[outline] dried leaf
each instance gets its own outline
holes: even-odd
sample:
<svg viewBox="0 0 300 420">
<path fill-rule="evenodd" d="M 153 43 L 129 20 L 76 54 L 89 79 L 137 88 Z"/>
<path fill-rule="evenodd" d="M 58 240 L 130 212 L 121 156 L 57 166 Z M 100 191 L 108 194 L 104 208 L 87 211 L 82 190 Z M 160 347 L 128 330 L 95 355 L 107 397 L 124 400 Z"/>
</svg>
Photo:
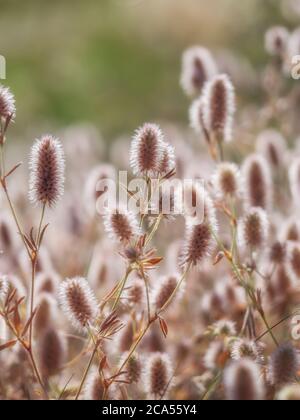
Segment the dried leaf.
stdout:
<svg viewBox="0 0 300 420">
<path fill-rule="evenodd" d="M 13 347 L 17 342 L 17 340 L 12 340 L 10 341 L 9 341 L 6 343 L 2 345 L 0 345 L 0 351 Z"/>
<path fill-rule="evenodd" d="M 163 318 L 159 318 L 159 322 L 161 330 L 165 338 L 167 337 L 168 333 L 168 327 L 166 322 Z"/>
<path fill-rule="evenodd" d="M 32 314 L 26 323 L 23 330 L 21 334 L 21 336 L 25 336 L 29 328 L 29 327 L 31 324 L 35 315 L 36 315 L 37 311 L 38 308 L 35 308 Z"/>
<path fill-rule="evenodd" d="M 18 334 L 20 333 L 22 325 L 21 318 L 19 313 L 18 306 L 16 306 L 14 310 L 13 319 L 13 324 Z"/>
</svg>

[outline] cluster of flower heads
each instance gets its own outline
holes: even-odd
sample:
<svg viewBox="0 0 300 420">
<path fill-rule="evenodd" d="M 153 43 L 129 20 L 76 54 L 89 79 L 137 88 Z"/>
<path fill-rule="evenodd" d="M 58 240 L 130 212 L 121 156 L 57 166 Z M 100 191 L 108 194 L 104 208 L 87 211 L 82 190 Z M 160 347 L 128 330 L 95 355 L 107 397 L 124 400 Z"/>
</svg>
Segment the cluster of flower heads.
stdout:
<svg viewBox="0 0 300 420">
<path fill-rule="evenodd" d="M 8 174 L 6 188 L 12 187 L 11 197 L 17 197 L 14 208 L 31 228 L 34 211 L 53 209 L 51 227 L 37 235 L 34 230 L 20 238 L 8 210 L 0 214 L 0 241 L 1 261 L 0 290 L 0 399 L 40 398 L 34 390 L 42 383 L 50 399 L 160 399 L 300 400 L 299 318 L 297 310 L 300 298 L 300 225 L 298 220 L 300 199 L 300 147 L 294 120 L 292 94 L 281 97 L 281 89 L 275 89 L 268 105 L 253 118 L 250 109 L 245 109 L 246 119 L 251 119 L 251 135 L 246 135 L 243 110 L 238 109 L 235 120 L 235 92 L 231 76 L 225 74 L 211 52 L 201 46 L 188 49 L 183 56 L 180 86 L 193 101 L 190 108 L 191 130 L 178 129 L 175 125 L 146 123 L 137 129 L 133 137 L 118 139 L 110 152 L 110 162 L 105 163 L 98 136 L 92 127 L 76 127 L 61 134 L 62 142 L 49 134 L 36 141 L 31 152 L 29 168 L 29 198 L 38 208 L 28 212 L 22 183 L 11 183 L 16 170 Z M 97 213 L 97 200 L 110 192 L 103 185 L 116 179 L 118 170 L 125 168 L 145 181 L 146 189 L 141 214 L 135 214 L 121 202 L 100 218 Z M 266 32 L 266 52 L 276 59 L 267 67 L 268 84 L 285 78 L 288 59 L 300 46 L 299 29 L 292 33 L 282 27 L 274 27 Z M 181 214 L 165 213 L 159 202 L 156 215 L 152 214 L 152 180 L 156 180 L 159 187 L 175 177 L 181 179 L 204 180 L 204 189 L 197 182 L 183 190 L 174 190 L 170 196 L 171 211 L 177 198 L 185 203 Z M 14 98 L 8 88 L 0 87 L 1 147 L 8 136 L 7 129 L 16 112 Z M 34 377 L 22 345 L 22 334 L 17 341 L 12 333 L 28 334 L 28 313 L 32 316 L 34 353 L 40 378 Z M 32 290 L 31 260 L 34 264 L 35 286 Z M 63 206 L 56 211 L 55 206 L 64 193 Z M 33 298 L 35 310 L 30 314 L 30 303 Z M 282 114 L 282 104 L 292 112 Z M 134 199 L 134 192 L 127 191 L 129 198 Z M 17 327 L 12 330 L 7 320 Z M 65 175 L 68 183 L 64 192 Z M 261 87 L 266 90 L 264 79 Z"/>
</svg>

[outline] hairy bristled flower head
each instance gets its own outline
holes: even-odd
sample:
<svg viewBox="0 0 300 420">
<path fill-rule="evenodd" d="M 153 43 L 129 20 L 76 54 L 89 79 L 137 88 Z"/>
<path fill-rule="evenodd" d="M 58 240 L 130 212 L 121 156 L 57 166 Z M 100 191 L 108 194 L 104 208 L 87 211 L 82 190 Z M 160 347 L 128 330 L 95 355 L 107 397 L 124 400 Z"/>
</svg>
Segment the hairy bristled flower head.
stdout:
<svg viewBox="0 0 300 420">
<path fill-rule="evenodd" d="M 0 304 L 1 302 L 3 303 L 5 299 L 6 298 L 9 291 L 9 282 L 7 276 L 0 274 Z"/>
<path fill-rule="evenodd" d="M 98 312 L 98 308 L 97 301 L 86 279 L 77 277 L 71 279 L 67 279 L 61 283 L 59 294 L 61 307 L 76 329 L 83 331 L 87 327 L 94 322 Z"/>
<path fill-rule="evenodd" d="M 63 336 L 54 328 L 51 327 L 46 329 L 44 333 L 43 332 L 39 338 L 38 347 L 38 353 L 39 363 L 42 375 L 46 379 L 47 379 L 56 374 L 62 367 L 65 359 L 66 353 L 66 343 Z"/>
<path fill-rule="evenodd" d="M 15 117 L 16 111 L 15 104 L 15 100 L 13 95 L 8 87 L 3 87 L 5 86 L 0 85 L 0 119 L 1 119 L 5 120 L 9 118 L 12 119 Z"/>
<path fill-rule="evenodd" d="M 273 186 L 270 168 L 269 164 L 263 156 L 256 154 L 249 156 L 244 162 L 242 168 L 242 176 L 244 184 L 244 194 L 245 202 L 246 206 L 251 207 L 260 207 L 266 210 L 270 208 L 272 203 L 273 190 Z"/>
<path fill-rule="evenodd" d="M 181 78 L 180 82 L 183 89 L 188 96 L 193 96 L 200 95 L 203 87 L 205 83 L 217 74 L 217 67 L 215 62 L 210 52 L 206 48 L 200 47 L 192 47 L 184 52 L 182 60 L 182 67 Z"/>
<path fill-rule="evenodd" d="M 261 347 L 254 341 L 249 340 L 244 338 L 239 338 L 233 342 L 231 349 L 231 355 L 232 359 L 237 361 L 246 358 L 248 358 L 258 363 L 262 362 L 263 360 L 263 356 Z"/>
<path fill-rule="evenodd" d="M 269 223 L 268 218 L 266 213 L 263 209 L 259 208 L 251 208 L 239 222 L 238 230 L 240 242 L 240 244 L 246 248 L 253 250 L 261 249 L 267 241 L 269 233 Z"/>
<path fill-rule="evenodd" d="M 151 355 L 148 361 L 147 365 L 145 369 L 145 381 L 147 396 L 151 397 L 155 399 L 159 399 L 167 396 L 167 392 L 170 386 L 173 374 L 173 370 L 169 355 L 160 353 L 156 353 Z"/>
<path fill-rule="evenodd" d="M 65 166 L 64 153 L 61 144 L 59 140 L 50 135 L 46 135 L 36 141 L 31 150 L 30 161 L 29 199 L 35 204 L 46 204 L 51 207 L 55 205 L 58 200 L 62 197 L 64 190 L 64 174 Z"/>
<path fill-rule="evenodd" d="M 186 237 L 182 257 L 182 264 L 185 265 L 199 266 L 205 258 L 210 256 L 214 248 L 215 243 L 212 231 L 213 229 L 216 234 L 216 229 L 207 222 L 198 225 L 192 224 L 188 224 L 186 230 Z"/>
<path fill-rule="evenodd" d="M 222 198 L 231 197 L 236 197 L 239 192 L 240 186 L 240 176 L 238 166 L 232 163 L 222 163 L 219 164 L 215 173 L 213 177 L 213 183 L 216 194 Z"/>
<path fill-rule="evenodd" d="M 123 244 L 129 243 L 132 239 L 140 234 L 140 230 L 137 219 L 133 213 L 129 211 L 124 208 L 116 209 L 112 211 L 108 211 L 104 217 L 104 226 L 106 231 L 110 237 L 112 239 Z"/>
<path fill-rule="evenodd" d="M 50 293 L 44 292 L 39 295 L 37 302 L 37 310 L 36 314 L 34 318 L 34 328 L 37 338 L 43 332 L 48 329 L 51 325 L 57 318 L 57 304 L 55 299 Z"/>
<path fill-rule="evenodd" d="M 290 34 L 286 28 L 281 26 L 274 26 L 269 29 L 266 33 L 265 38 L 265 48 L 268 53 L 273 56 L 282 56 L 285 54 Z"/>
<path fill-rule="evenodd" d="M 97 369 L 93 367 L 90 371 L 88 376 L 84 390 L 84 399 L 92 401 L 97 400 L 102 400 L 104 396 L 105 390 L 103 379 L 100 375 Z M 111 397 L 110 392 L 108 389 L 107 397 L 108 399 Z"/>
<path fill-rule="evenodd" d="M 264 387 L 261 376 L 260 370 L 257 364 L 250 359 L 246 358 L 231 364 L 225 369 L 224 376 L 224 383 L 226 396 L 227 400 L 240 401 L 248 401 L 263 400 L 265 393 Z"/>
<path fill-rule="evenodd" d="M 161 176 L 167 175 L 168 174 L 176 167 L 175 156 L 175 151 L 173 147 L 168 143 L 163 141 L 162 146 L 162 157 L 159 166 L 158 171 Z"/>
<path fill-rule="evenodd" d="M 290 343 L 285 343 L 276 349 L 272 355 L 270 359 L 269 368 L 269 378 L 272 384 L 276 386 L 279 386 L 294 382 L 299 368 L 299 354 L 295 347 Z"/>
<path fill-rule="evenodd" d="M 256 143 L 256 148 L 257 152 L 262 154 L 268 161 L 271 166 L 275 169 L 283 166 L 286 153 L 287 146 L 286 141 L 281 134 L 281 133 L 275 130 L 264 130 L 258 137 Z"/>
<path fill-rule="evenodd" d="M 229 356 L 227 348 L 223 340 L 216 340 L 211 342 L 207 349 L 203 359 L 204 366 L 208 369 L 211 370 L 219 369 L 223 369 L 226 363 Z"/>
<path fill-rule="evenodd" d="M 204 113 L 205 102 L 202 95 L 201 97 L 193 101 L 192 105 L 190 107 L 189 112 L 190 126 L 194 129 L 196 133 L 202 134 L 205 133 L 206 127 L 205 128 Z"/>
<path fill-rule="evenodd" d="M 295 158 L 297 159 L 294 159 L 290 167 L 289 172 L 289 178 L 290 188 L 293 200 L 295 206 L 298 206 L 300 202 L 300 158 Z"/>
<path fill-rule="evenodd" d="M 286 258 L 286 244 L 282 242 L 276 241 L 271 246 L 269 255 L 270 261 L 276 264 L 283 264 Z"/>
<path fill-rule="evenodd" d="M 140 127 L 136 132 L 132 140 L 130 155 L 130 165 L 135 175 L 150 176 L 155 176 L 159 172 L 159 168 L 163 158 L 164 144 L 164 137 L 159 125 L 147 123 Z"/>
<path fill-rule="evenodd" d="M 233 117 L 235 110 L 235 97 L 233 85 L 227 75 L 218 75 L 206 84 L 203 91 L 204 109 L 204 123 L 206 128 L 211 135 L 213 135 L 218 142 L 222 142 L 223 141 L 228 142 L 232 140 L 232 133 Z"/>
<path fill-rule="evenodd" d="M 180 279 L 177 275 L 171 275 L 160 279 L 159 284 L 157 288 L 154 293 L 154 304 L 157 311 L 159 311 L 165 304 L 172 295 L 175 290 L 178 283 Z"/>
<path fill-rule="evenodd" d="M 282 241 L 300 242 L 300 224 L 297 218 L 292 217 L 286 221 L 283 221 L 283 225 L 281 230 L 280 233 L 280 237 Z"/>
<path fill-rule="evenodd" d="M 126 381 L 130 384 L 137 384 L 141 379 L 144 371 L 143 368 L 143 361 L 140 357 L 136 355 L 132 355 L 129 359 L 124 369 L 126 372 L 125 377 Z M 127 359 L 127 355 L 126 352 L 123 358 L 121 358 L 120 365 L 121 367 L 125 359 Z"/>
</svg>

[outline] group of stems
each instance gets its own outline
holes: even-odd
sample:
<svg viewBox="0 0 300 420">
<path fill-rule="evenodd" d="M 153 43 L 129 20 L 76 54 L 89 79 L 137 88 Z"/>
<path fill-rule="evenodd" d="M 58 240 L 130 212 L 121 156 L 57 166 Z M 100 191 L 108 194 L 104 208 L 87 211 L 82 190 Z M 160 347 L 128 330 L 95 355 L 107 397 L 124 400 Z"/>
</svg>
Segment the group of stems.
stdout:
<svg viewBox="0 0 300 420">
<path fill-rule="evenodd" d="M 28 257 L 31 263 L 31 281 L 30 304 L 30 309 L 29 318 L 31 321 L 29 327 L 29 338 L 28 343 L 22 338 L 19 335 L 7 317 L 5 317 L 5 322 L 10 330 L 26 351 L 28 355 L 33 371 L 34 375 L 42 390 L 44 397 L 48 400 L 48 394 L 37 365 L 33 351 L 33 318 L 34 306 L 35 284 L 35 280 L 36 268 L 39 251 L 40 237 L 42 230 L 44 215 L 45 215 L 46 203 L 44 203 L 42 210 L 41 217 L 36 240 L 37 247 L 35 252 L 32 251 L 26 241 L 24 231 L 19 220 L 18 216 L 10 195 L 7 183 L 7 177 L 5 165 L 5 156 L 4 152 L 5 140 L 5 133 L 1 122 L 0 133 L 0 175 L 1 185 L 8 203 L 9 207 L 19 235 L 22 241 L 28 255 Z"/>
</svg>

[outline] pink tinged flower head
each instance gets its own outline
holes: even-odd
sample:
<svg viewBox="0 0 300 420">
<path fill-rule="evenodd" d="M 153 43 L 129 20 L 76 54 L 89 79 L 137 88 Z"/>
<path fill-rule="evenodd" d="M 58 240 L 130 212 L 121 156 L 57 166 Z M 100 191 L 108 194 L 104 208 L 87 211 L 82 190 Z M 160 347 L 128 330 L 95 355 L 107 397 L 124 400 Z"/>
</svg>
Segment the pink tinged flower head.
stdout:
<svg viewBox="0 0 300 420">
<path fill-rule="evenodd" d="M 272 384 L 276 386 L 281 386 L 289 383 L 293 383 L 297 376 L 297 372 L 300 366 L 299 361 L 299 353 L 294 346 L 290 343 L 285 343 L 276 349 L 272 355 L 270 359 L 269 366 L 269 378 Z"/>
<path fill-rule="evenodd" d="M 208 258 L 212 253 L 215 245 L 214 238 L 212 232 L 212 228 L 216 233 L 216 230 L 207 222 L 205 222 L 197 225 L 193 224 L 187 225 L 186 232 L 186 237 L 182 257 L 182 264 L 185 265 L 199 266 L 207 256 Z"/>
<path fill-rule="evenodd" d="M 266 213 L 263 209 L 259 208 L 251 208 L 245 215 L 239 223 L 238 230 L 240 244 L 246 248 L 253 250 L 262 249 L 268 240 L 270 224 Z"/>
<path fill-rule="evenodd" d="M 3 87 L 5 86 L 0 85 L 0 118 L 3 118 L 5 121 L 7 118 L 14 119 L 16 113 L 15 100 L 13 95 L 8 87 Z"/>
<path fill-rule="evenodd" d="M 294 159 L 290 167 L 289 172 L 289 180 L 290 188 L 294 204 L 298 206 L 300 202 L 300 158 L 295 158 L 297 159 Z"/>
<path fill-rule="evenodd" d="M 264 130 L 258 137 L 256 143 L 256 148 L 257 152 L 262 154 L 269 163 L 273 169 L 277 169 L 283 166 L 287 148 L 287 144 L 281 133 L 275 130 Z"/>
<path fill-rule="evenodd" d="M 189 115 L 190 125 L 194 130 L 196 133 L 203 134 L 206 129 L 205 125 L 204 114 L 205 102 L 203 96 L 202 96 L 197 99 L 193 101 L 190 107 L 189 111 Z"/>
<path fill-rule="evenodd" d="M 181 78 L 180 83 L 183 89 L 188 96 L 193 96 L 200 95 L 202 90 L 205 83 L 217 74 L 217 67 L 215 62 L 210 51 L 205 48 L 201 47 L 192 47 L 184 52 L 182 59 L 182 67 Z"/>
<path fill-rule="evenodd" d="M 240 190 L 240 174 L 237 165 L 230 163 L 223 163 L 219 164 L 215 173 L 213 177 L 213 184 L 216 195 L 222 198 L 231 197 L 236 197 Z"/>
<path fill-rule="evenodd" d="M 228 76 L 224 74 L 225 75 L 219 75 L 215 77 L 205 85 L 203 92 L 204 108 L 204 123 L 206 128 L 209 132 L 212 135 L 219 141 L 231 142 L 232 138 L 232 134 L 233 118 L 235 110 L 235 97 L 234 88 Z"/>
<path fill-rule="evenodd" d="M 123 209 L 117 209 L 112 211 L 108 211 L 104 218 L 104 226 L 106 231 L 110 237 L 112 239 L 123 244 L 126 244 L 141 233 L 141 231 L 137 220 L 134 214 L 126 209 L 122 208 Z"/>
<path fill-rule="evenodd" d="M 171 361 L 168 355 L 164 353 L 155 353 L 149 357 L 147 365 L 145 369 L 145 385 L 147 396 L 155 399 L 159 399 L 167 396 L 167 391 L 169 387 L 174 372 Z"/>
<path fill-rule="evenodd" d="M 163 158 L 164 144 L 164 137 L 159 125 L 147 123 L 140 127 L 136 132 L 132 140 L 130 154 L 130 165 L 135 175 L 150 176 L 154 176 L 159 172 L 159 168 Z"/>
<path fill-rule="evenodd" d="M 67 279 L 61 283 L 60 288 L 59 295 L 61 307 L 70 321 L 77 330 L 82 331 L 88 326 L 94 322 L 98 313 L 98 306 L 96 298 L 86 279 L 77 277 L 71 279 Z"/>
<path fill-rule="evenodd" d="M 54 375 L 58 373 L 61 368 L 62 368 L 66 358 L 66 342 L 62 334 L 52 327 L 49 327 L 40 335 L 38 345 L 38 356 L 41 373 L 44 379 L 47 379 Z"/>
<path fill-rule="evenodd" d="M 248 157 L 244 162 L 242 168 L 242 177 L 244 185 L 243 186 L 245 203 L 247 207 L 260 207 L 266 210 L 271 208 L 273 196 L 273 185 L 270 167 L 267 161 L 262 155 L 255 154 Z"/>
<path fill-rule="evenodd" d="M 94 366 L 90 371 L 89 375 L 88 375 L 84 390 L 84 399 L 87 400 L 91 401 L 96 400 L 102 400 L 104 395 L 105 389 L 103 379 L 100 375 L 98 371 Z M 112 396 L 110 390 L 106 396 L 110 399 Z"/>
<path fill-rule="evenodd" d="M 273 27 L 272 27 L 266 32 L 265 37 L 265 48 L 268 54 L 272 55 L 273 56 L 283 56 L 285 53 L 287 48 L 290 35 L 288 30 L 285 27 L 281 26 L 275 26 Z"/>
<path fill-rule="evenodd" d="M 263 400 L 265 395 L 265 391 L 260 370 L 258 365 L 250 359 L 245 358 L 243 359 L 232 363 L 225 369 L 224 376 L 224 386 L 227 400 L 250 401 Z"/>
<path fill-rule="evenodd" d="M 65 164 L 63 148 L 59 140 L 50 135 L 46 135 L 36 141 L 31 150 L 30 161 L 29 198 L 33 204 L 46 204 L 53 207 L 62 196 L 64 191 L 64 178 Z"/>
<path fill-rule="evenodd" d="M 158 171 L 161 176 L 163 176 L 167 174 L 174 169 L 175 169 L 176 165 L 175 158 L 175 152 L 174 147 L 167 143 L 168 142 L 163 142 L 162 145 L 162 157 L 160 162 Z"/>
<path fill-rule="evenodd" d="M 170 275 L 160 279 L 156 289 L 154 293 L 154 304 L 157 311 L 161 309 L 166 303 L 172 295 L 175 290 L 178 283 L 179 283 L 180 279 L 178 275 Z"/>
<path fill-rule="evenodd" d="M 231 358 L 236 361 L 243 360 L 244 358 L 248 358 L 256 362 L 262 362 L 263 360 L 263 355 L 261 347 L 254 341 L 243 338 L 237 338 L 233 343 L 231 349 Z"/>
</svg>

